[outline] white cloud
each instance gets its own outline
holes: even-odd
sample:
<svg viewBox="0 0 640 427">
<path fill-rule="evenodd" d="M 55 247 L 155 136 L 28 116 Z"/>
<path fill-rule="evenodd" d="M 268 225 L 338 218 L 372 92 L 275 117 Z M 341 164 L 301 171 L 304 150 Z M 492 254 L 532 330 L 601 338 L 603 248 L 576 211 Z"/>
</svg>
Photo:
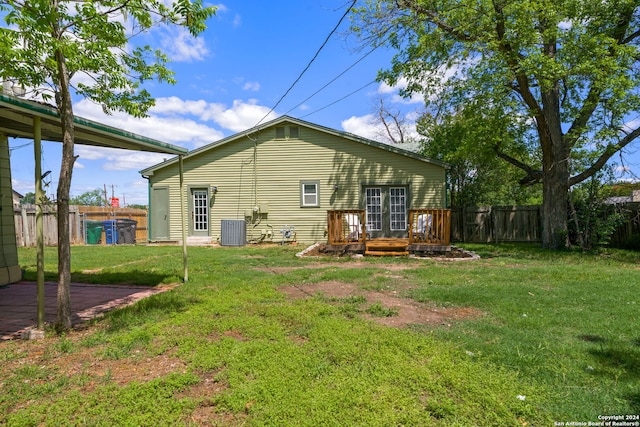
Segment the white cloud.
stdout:
<svg viewBox="0 0 640 427">
<path fill-rule="evenodd" d="M 260 89 L 260 83 L 258 82 L 253 82 L 249 81 L 243 84 L 243 90 L 255 91 L 259 91 Z"/>
<path fill-rule="evenodd" d="M 618 175 L 621 174 L 625 174 L 630 172 L 633 170 L 628 166 L 618 166 L 614 168 L 614 172 Z"/>
<path fill-rule="evenodd" d="M 217 8 L 216 12 L 217 14 L 222 13 L 224 13 L 228 11 L 228 7 L 224 4 L 221 3 L 214 6 Z"/>
<path fill-rule="evenodd" d="M 74 105 L 75 110 L 77 115 L 157 140 L 176 145 L 185 145 L 192 144 L 195 148 L 222 138 L 224 134 L 220 131 L 182 116 L 190 115 L 199 116 L 206 110 L 207 104 L 203 101 L 183 101 L 176 97 L 169 98 L 157 98 L 155 108 L 149 111 L 150 117 L 144 118 L 136 118 L 121 112 L 115 112 L 110 115 L 105 115 L 99 105 L 87 100 L 83 100 Z M 164 114 L 169 117 L 160 117 Z"/>
<path fill-rule="evenodd" d="M 164 159 L 174 157 L 166 154 L 137 152 L 132 153 L 124 152 L 112 153 L 109 157 L 109 162 L 105 163 L 104 168 L 106 170 L 113 171 L 134 169 L 139 170 L 162 162 Z"/>
<path fill-rule="evenodd" d="M 274 112 L 269 112 L 269 108 L 264 106 L 258 105 L 256 99 L 251 99 L 246 102 L 239 100 L 234 100 L 231 108 L 227 108 L 223 110 L 212 109 L 210 118 L 224 128 L 235 132 L 239 132 L 250 128 L 256 125 L 265 115 L 269 114 L 264 121 L 275 119 L 278 115 Z"/>
<path fill-rule="evenodd" d="M 111 148 L 96 147 L 84 145 L 77 145 L 74 152 L 79 156 L 79 160 L 85 160 L 90 161 L 99 160 L 103 161 L 102 169 L 110 171 L 139 170 L 161 162 L 166 158 L 173 157 L 168 154 L 142 152 Z"/>
<path fill-rule="evenodd" d="M 380 142 L 390 144 L 392 143 L 383 124 L 378 121 L 376 116 L 372 114 L 361 116 L 353 116 L 348 119 L 342 121 L 341 125 L 344 131 L 369 139 Z M 410 139 L 418 139 L 419 135 L 416 130 L 414 121 L 410 120 L 404 128 L 405 136 Z M 415 151 L 415 147 L 406 145 L 403 148 Z M 409 114 L 404 117 L 409 118 Z"/>
<path fill-rule="evenodd" d="M 158 98 L 155 106 L 148 113 L 155 115 L 164 115 L 172 117 L 176 120 L 187 120 L 178 118 L 182 116 L 191 115 L 203 122 L 211 121 L 223 128 L 235 132 L 239 132 L 252 127 L 268 113 L 270 108 L 259 105 L 257 99 L 250 99 L 246 101 L 235 99 L 231 107 L 218 103 L 208 103 L 203 100 L 193 101 L 181 99 L 177 97 Z M 218 131 L 217 135 L 212 134 L 208 135 L 207 142 L 212 142 L 223 137 L 222 133 Z M 264 121 L 271 120 L 279 115 L 272 111 Z M 183 130 L 177 122 L 174 129 Z M 185 124 L 181 126 L 193 126 L 190 124 Z M 163 121 L 169 120 L 163 117 Z"/>
<path fill-rule="evenodd" d="M 35 185 L 33 181 L 30 182 L 16 179 L 12 179 L 11 183 L 12 189 L 23 195 L 29 192 L 35 192 Z"/>
<path fill-rule="evenodd" d="M 241 16 L 238 14 L 237 13 L 234 17 L 233 21 L 233 25 L 234 27 L 238 27 L 241 25 L 242 21 Z"/>
<path fill-rule="evenodd" d="M 424 98 L 422 94 L 418 93 L 412 94 L 411 98 L 404 98 L 398 94 L 399 91 L 407 88 L 408 82 L 406 78 L 401 78 L 395 85 L 391 86 L 384 82 L 379 85 L 377 92 L 382 95 L 389 95 L 392 102 L 396 103 L 405 104 L 414 104 L 419 103 L 424 104 Z"/>
<path fill-rule="evenodd" d="M 87 100 L 83 100 L 74 105 L 76 115 L 167 143 L 195 148 L 205 145 L 225 137 L 223 132 L 204 123 L 210 121 L 222 128 L 234 132 L 244 131 L 254 126 L 269 113 L 263 122 L 274 119 L 279 115 L 274 112 L 269 112 L 269 108 L 258 104 L 257 99 L 250 99 L 246 101 L 236 99 L 230 107 L 219 103 L 209 103 L 203 100 L 184 100 L 174 96 L 156 99 L 156 105 L 149 110 L 149 118 L 135 118 L 121 112 L 115 112 L 111 115 L 105 115 L 99 105 Z"/>
<path fill-rule="evenodd" d="M 164 51 L 172 61 L 179 62 L 184 62 L 201 61 L 208 55 L 209 51 L 206 45 L 204 37 L 193 37 L 184 27 L 166 26 L 161 33 L 161 45 Z"/>
<path fill-rule="evenodd" d="M 185 115 L 187 114 L 197 116 L 201 116 L 208 106 L 207 102 L 203 100 L 199 100 L 195 101 L 191 100 L 183 100 L 175 96 L 169 97 L 157 98 L 154 106 L 149 109 L 149 114 L 172 115 Z"/>
<path fill-rule="evenodd" d="M 573 22 L 571 21 L 562 21 L 558 24 L 558 28 L 562 30 L 568 30 L 572 28 L 573 24 Z"/>
<path fill-rule="evenodd" d="M 367 115 L 358 117 L 354 116 L 342 121 L 341 124 L 342 128 L 347 132 L 369 139 L 376 140 L 380 139 L 379 134 L 379 130 L 375 124 L 375 117 L 372 113 Z"/>
</svg>

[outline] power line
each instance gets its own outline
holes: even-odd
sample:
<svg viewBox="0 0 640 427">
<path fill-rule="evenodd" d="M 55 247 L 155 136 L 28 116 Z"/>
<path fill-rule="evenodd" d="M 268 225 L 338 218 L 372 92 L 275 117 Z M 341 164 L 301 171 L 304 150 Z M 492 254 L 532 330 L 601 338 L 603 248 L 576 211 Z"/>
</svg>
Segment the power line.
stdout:
<svg viewBox="0 0 640 427">
<path fill-rule="evenodd" d="M 343 71 L 323 86 L 308 97 L 292 108 L 284 113 L 286 115 L 300 106 L 316 95 L 334 82 L 363 60 L 374 51 L 378 47 L 375 47 L 369 51 L 350 66 Z"/>
<path fill-rule="evenodd" d="M 370 82 L 359 88 L 340 98 L 324 106 L 300 117 L 301 119 L 325 109 L 347 98 L 352 95 L 373 84 L 377 82 L 374 80 Z"/>
<path fill-rule="evenodd" d="M 10 153 L 14 151 L 28 146 L 32 144 L 34 142 L 33 141 L 20 145 L 14 147 L 10 147 L 9 150 Z"/>
<path fill-rule="evenodd" d="M 357 0 L 353 0 L 351 4 L 347 9 L 336 25 L 325 39 L 322 44 L 311 59 L 306 66 L 295 80 L 286 91 L 269 111 L 254 127 L 256 127 L 271 114 L 299 81 L 309 68 L 318 56 L 321 51 L 326 45 L 332 36 L 337 30 L 350 11 L 356 4 Z"/>
</svg>

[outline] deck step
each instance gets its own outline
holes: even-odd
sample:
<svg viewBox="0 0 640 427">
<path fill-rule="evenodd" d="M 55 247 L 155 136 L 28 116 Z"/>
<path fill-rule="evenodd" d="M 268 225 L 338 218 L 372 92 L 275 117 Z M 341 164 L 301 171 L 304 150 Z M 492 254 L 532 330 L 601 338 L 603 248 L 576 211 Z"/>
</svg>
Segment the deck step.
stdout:
<svg viewBox="0 0 640 427">
<path fill-rule="evenodd" d="M 366 248 L 365 255 L 378 256 L 404 256 L 408 255 L 407 247 L 408 245 L 408 239 L 386 238 L 367 240 L 365 243 Z"/>
<path fill-rule="evenodd" d="M 405 256 L 409 254 L 409 252 L 405 251 L 388 251 L 370 250 L 366 250 L 364 255 L 377 256 Z"/>
</svg>

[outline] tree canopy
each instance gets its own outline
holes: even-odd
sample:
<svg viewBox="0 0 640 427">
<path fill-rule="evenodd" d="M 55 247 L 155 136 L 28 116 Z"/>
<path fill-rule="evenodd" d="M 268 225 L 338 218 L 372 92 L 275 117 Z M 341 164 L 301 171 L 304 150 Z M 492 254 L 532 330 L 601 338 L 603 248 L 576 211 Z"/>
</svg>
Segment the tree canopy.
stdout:
<svg viewBox="0 0 640 427">
<path fill-rule="evenodd" d="M 543 245 L 552 249 L 567 245 L 567 204 L 569 188 L 591 177 L 617 154 L 623 155 L 640 134 L 640 121 L 633 120 L 640 109 L 640 82 L 638 41 L 640 37 L 639 6 L 634 0 L 607 2 L 596 0 L 544 0 L 533 2 L 522 0 L 368 0 L 355 10 L 353 28 L 365 43 L 390 46 L 398 51 L 390 68 L 381 72 L 379 78 L 392 85 L 402 81 L 407 83 L 404 95 L 423 94 L 428 114 L 454 117 L 468 104 L 484 106 L 492 112 L 492 116 L 520 130 L 521 136 L 515 145 L 492 137 L 490 128 L 482 137 L 491 141 L 494 154 L 521 170 L 520 184 L 542 184 L 543 200 Z"/>
<path fill-rule="evenodd" d="M 154 26 L 167 25 L 183 25 L 194 37 L 206 29 L 205 20 L 215 12 L 214 8 L 203 8 L 201 1 L 180 0 L 173 2 L 150 0 L 123 1 L 119 0 L 98 1 L 43 0 L 27 1 L 9 0 L 0 2 L 0 10 L 4 15 L 5 26 L 0 29 L 0 78 L 14 81 L 61 107 L 63 87 L 65 83 L 73 89 L 75 95 L 88 98 L 102 105 L 105 112 L 122 111 L 137 117 L 143 116 L 154 103 L 153 97 L 143 85 L 147 80 L 174 83 L 173 74 L 167 67 L 169 59 L 163 52 L 148 45 L 134 45 L 135 36 L 148 31 Z"/>
<path fill-rule="evenodd" d="M 173 74 L 167 67 L 168 57 L 159 50 L 134 44 L 135 37 L 157 26 L 180 26 L 195 37 L 206 29 L 206 20 L 215 13 L 215 7 L 203 7 L 201 0 L 177 0 L 170 2 L 159 0 L 106 0 L 98 1 L 50 0 L 0 0 L 0 12 L 5 24 L 0 30 L 0 79 L 12 81 L 44 100 L 54 102 L 60 115 L 63 143 L 61 164 L 57 192 L 58 264 L 58 310 L 54 327 L 60 332 L 71 327 L 71 316 L 69 295 L 70 277 L 69 202 L 73 167 L 76 157 L 74 153 L 74 127 L 73 96 L 83 97 L 100 104 L 105 112 L 122 111 L 137 117 L 144 116 L 155 101 L 143 84 L 150 80 L 173 83 Z"/>
<path fill-rule="evenodd" d="M 429 114 L 424 115 L 418 120 L 417 127 L 419 133 L 425 136 L 422 145 L 422 152 L 427 156 L 447 162 L 450 166 L 447 176 L 449 186 L 451 205 L 459 207 L 474 206 L 539 204 L 541 200 L 540 188 L 533 186 L 523 187 L 518 184 L 519 170 L 512 165 L 497 158 L 493 148 L 496 143 L 510 146 L 514 151 L 522 145 L 519 128 L 510 127 L 508 122 L 492 115 L 491 110 L 474 104 L 467 104 L 455 115 L 445 115 L 441 117 L 435 117 Z M 520 152 L 522 158 L 526 157 L 528 153 Z"/>
<path fill-rule="evenodd" d="M 99 189 L 88 191 L 76 197 L 71 198 L 70 203 L 74 205 L 93 206 L 107 206 L 107 202 L 104 196 L 103 190 Z"/>
</svg>

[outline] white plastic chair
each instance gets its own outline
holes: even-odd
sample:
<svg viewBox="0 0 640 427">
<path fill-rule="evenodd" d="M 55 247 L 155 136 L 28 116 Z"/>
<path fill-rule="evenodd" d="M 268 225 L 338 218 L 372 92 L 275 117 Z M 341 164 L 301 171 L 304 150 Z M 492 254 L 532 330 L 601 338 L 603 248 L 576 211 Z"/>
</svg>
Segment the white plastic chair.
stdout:
<svg viewBox="0 0 640 427">
<path fill-rule="evenodd" d="M 423 239 L 431 238 L 432 234 L 432 214 L 419 214 L 417 220 L 417 227 L 413 230 L 415 234 L 419 234 Z"/>
<path fill-rule="evenodd" d="M 358 214 L 349 213 L 344 215 L 347 222 L 348 234 L 347 238 L 350 240 L 359 240 L 361 232 L 361 226 L 360 219 Z"/>
</svg>

